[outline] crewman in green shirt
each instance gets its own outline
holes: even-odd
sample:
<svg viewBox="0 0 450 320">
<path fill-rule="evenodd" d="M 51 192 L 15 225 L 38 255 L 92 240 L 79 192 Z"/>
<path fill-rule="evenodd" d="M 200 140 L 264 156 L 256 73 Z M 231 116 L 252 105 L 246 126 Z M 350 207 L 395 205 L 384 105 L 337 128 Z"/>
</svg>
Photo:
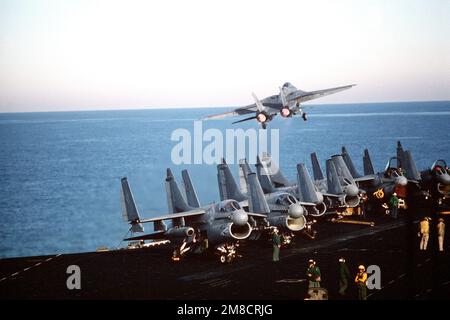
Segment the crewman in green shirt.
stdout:
<svg viewBox="0 0 450 320">
<path fill-rule="evenodd" d="M 321 287 L 320 283 L 321 279 L 321 275 L 320 268 L 317 266 L 315 261 L 311 259 L 310 261 L 309 259 L 309 266 L 307 270 L 306 275 L 309 281 L 309 283 L 308 287 L 311 288 L 319 288 Z"/>
<path fill-rule="evenodd" d="M 393 193 L 393 194 L 390 199 L 391 212 L 391 216 L 395 219 L 397 219 L 398 215 L 398 210 L 399 200 L 396 193 Z"/>
<path fill-rule="evenodd" d="M 345 261 L 345 260 L 342 256 L 339 260 L 339 293 L 341 296 L 345 296 L 347 288 L 348 288 L 348 281 L 350 277 L 350 273 Z"/>
<path fill-rule="evenodd" d="M 274 262 L 278 262 L 279 261 L 279 257 L 281 244 L 281 236 L 280 236 L 277 228 L 274 228 L 272 236 L 273 248 L 273 260 Z"/>
</svg>

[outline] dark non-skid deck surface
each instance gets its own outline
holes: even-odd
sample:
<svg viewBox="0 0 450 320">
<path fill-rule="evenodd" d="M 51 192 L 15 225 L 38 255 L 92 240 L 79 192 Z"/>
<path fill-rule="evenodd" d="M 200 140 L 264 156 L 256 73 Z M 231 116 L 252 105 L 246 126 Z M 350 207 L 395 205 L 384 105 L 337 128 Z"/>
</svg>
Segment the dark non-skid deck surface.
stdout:
<svg viewBox="0 0 450 320">
<path fill-rule="evenodd" d="M 272 247 L 270 241 L 249 242 L 242 245 L 239 252 L 244 256 L 232 264 L 220 264 L 215 256 L 192 255 L 177 263 L 170 261 L 171 249 L 162 247 L 145 249 L 73 254 L 53 256 L 6 259 L 0 261 L 0 299 L 7 299 L 164 299 L 305 299 L 307 288 L 305 273 L 308 259 L 312 258 L 316 260 L 322 272 L 322 286 L 329 290 L 330 299 L 341 299 L 338 293 L 338 260 L 340 256 L 345 257 L 353 278 L 359 264 L 378 265 L 381 269 L 381 290 L 369 290 L 369 299 L 450 299 L 450 259 L 448 254 L 436 253 L 437 242 L 433 236 L 430 240 L 430 250 L 425 253 L 418 251 L 417 222 L 412 219 L 391 220 L 385 217 L 376 218 L 377 225 L 373 227 L 357 225 L 322 223 L 317 226 L 319 233 L 318 239 L 297 238 L 294 245 L 281 251 L 281 262 L 275 263 L 271 261 Z M 67 275 L 66 270 L 69 265 L 78 265 L 81 270 L 81 290 L 68 290 L 66 286 Z M 356 292 L 351 280 L 346 299 L 356 299 Z M 447 253 L 450 248 L 446 242 Z"/>
</svg>

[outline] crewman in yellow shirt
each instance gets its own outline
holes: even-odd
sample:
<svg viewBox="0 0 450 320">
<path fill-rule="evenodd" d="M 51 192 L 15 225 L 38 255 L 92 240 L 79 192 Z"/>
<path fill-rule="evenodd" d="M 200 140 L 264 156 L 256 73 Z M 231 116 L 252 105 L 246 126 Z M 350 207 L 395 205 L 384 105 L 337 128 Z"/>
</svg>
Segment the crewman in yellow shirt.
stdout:
<svg viewBox="0 0 450 320">
<path fill-rule="evenodd" d="M 357 286 L 358 292 L 358 299 L 361 300 L 367 300 L 367 283 L 366 285 L 367 277 L 367 273 L 365 272 L 365 268 L 362 264 L 358 267 L 359 271 L 355 278 L 355 282 Z"/>
</svg>

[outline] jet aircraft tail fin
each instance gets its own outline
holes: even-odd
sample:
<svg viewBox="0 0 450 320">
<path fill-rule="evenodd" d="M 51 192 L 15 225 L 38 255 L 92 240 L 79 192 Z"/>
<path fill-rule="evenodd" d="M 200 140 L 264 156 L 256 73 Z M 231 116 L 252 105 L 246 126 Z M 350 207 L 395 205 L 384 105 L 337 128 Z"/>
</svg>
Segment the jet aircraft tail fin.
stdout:
<svg viewBox="0 0 450 320">
<path fill-rule="evenodd" d="M 373 166 L 368 149 L 365 149 L 364 152 L 363 161 L 364 171 L 364 175 L 371 175 L 375 174 Z"/>
<path fill-rule="evenodd" d="M 124 215 L 127 220 L 131 225 L 131 230 L 133 233 L 138 232 L 144 232 L 144 228 L 140 221 L 140 216 L 136 205 L 134 199 L 132 192 L 126 177 L 121 179 L 122 191 L 122 200 Z"/>
<path fill-rule="evenodd" d="M 283 174 L 276 163 L 275 164 L 273 160 L 271 157 L 268 153 L 263 153 L 262 158 L 261 156 L 260 160 L 262 164 L 266 169 L 266 170 L 269 175 L 270 179 L 275 187 L 284 187 L 291 186 L 292 184 Z"/>
<path fill-rule="evenodd" d="M 255 173 L 251 173 L 247 175 L 247 187 L 249 195 L 248 199 L 249 205 L 249 211 L 255 213 L 266 214 L 270 213 L 270 209 L 260 184 Z"/>
<path fill-rule="evenodd" d="M 332 160 L 338 176 L 342 178 L 348 179 L 350 182 L 355 180 L 354 179 L 347 166 L 342 156 L 340 155 L 334 155 L 331 157 L 331 161 Z"/>
<path fill-rule="evenodd" d="M 328 190 L 327 191 L 328 193 L 338 195 L 343 193 L 343 191 L 338 174 L 332 159 L 327 159 L 326 162 L 327 183 Z"/>
<path fill-rule="evenodd" d="M 271 193 L 275 191 L 274 187 L 270 178 L 270 176 L 260 159 L 258 155 L 257 157 L 256 172 L 262 188 L 264 193 Z"/>
<path fill-rule="evenodd" d="M 402 167 L 405 171 L 404 176 L 405 174 L 405 177 L 411 180 L 417 181 L 421 181 L 421 176 L 419 171 L 416 165 L 411 152 L 410 150 L 404 150 L 400 141 L 397 141 L 397 151 L 398 167 Z"/>
<path fill-rule="evenodd" d="M 313 176 L 315 181 L 322 180 L 324 180 L 324 176 L 319 163 L 316 153 L 315 152 L 310 154 L 313 170 Z"/>
<path fill-rule="evenodd" d="M 405 152 L 404 150 L 404 163 L 405 175 L 408 179 L 416 181 L 420 181 L 421 179 L 421 175 L 416 165 L 411 152 L 410 150 L 406 150 Z"/>
<path fill-rule="evenodd" d="M 220 195 L 221 201 L 229 199 L 233 199 L 240 202 L 246 200 L 247 198 L 239 189 L 233 176 L 227 164 L 223 158 L 222 160 L 222 164 L 217 165 L 217 176 Z"/>
<path fill-rule="evenodd" d="M 320 203 L 317 195 L 316 189 L 304 163 L 298 163 L 297 166 L 297 183 L 298 195 L 300 202 Z"/>
<path fill-rule="evenodd" d="M 194 208 L 188 205 L 181 192 L 175 180 L 171 170 L 168 167 L 167 171 L 167 175 L 165 180 L 166 186 L 166 192 L 168 207 L 170 213 L 178 213 L 188 211 L 194 209 Z M 172 221 L 174 227 L 182 226 L 186 225 L 183 217 L 178 218 L 174 218 Z"/>
<path fill-rule="evenodd" d="M 344 146 L 343 145 L 341 154 L 344 161 L 351 174 L 352 177 L 356 179 L 357 178 L 361 177 L 361 176 L 357 171 L 349 154 Z"/>
<path fill-rule="evenodd" d="M 200 207 L 200 203 L 198 198 L 197 193 L 193 185 L 189 172 L 185 169 L 186 170 L 182 170 L 182 177 L 186 193 L 187 201 L 189 206 L 193 207 L 198 208 Z"/>
<path fill-rule="evenodd" d="M 397 155 L 397 167 L 400 167 L 405 165 L 404 150 L 400 141 L 398 139 L 397 143 L 397 147 L 396 151 Z"/>
</svg>

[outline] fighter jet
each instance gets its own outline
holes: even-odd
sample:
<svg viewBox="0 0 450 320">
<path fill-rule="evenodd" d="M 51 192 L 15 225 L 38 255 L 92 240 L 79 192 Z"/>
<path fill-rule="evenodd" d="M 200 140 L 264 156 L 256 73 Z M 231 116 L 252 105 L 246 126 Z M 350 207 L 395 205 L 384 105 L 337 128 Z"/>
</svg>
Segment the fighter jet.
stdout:
<svg viewBox="0 0 450 320">
<path fill-rule="evenodd" d="M 312 152 L 311 157 L 313 168 L 315 183 L 320 192 L 324 193 L 324 194 L 339 195 L 339 206 L 356 207 L 359 205 L 361 196 L 360 191 L 355 179 L 352 176 L 344 161 L 343 157 L 340 155 L 333 155 L 330 159 L 326 160 L 326 172 L 327 178 L 324 179 L 316 154 Z M 333 207 L 337 205 L 334 203 Z"/>
<path fill-rule="evenodd" d="M 264 162 L 258 155 L 256 166 L 257 177 L 260 182 L 263 192 L 270 194 L 276 192 L 286 192 L 294 196 L 302 203 L 314 203 L 316 206 L 305 206 L 305 208 L 308 212 L 308 215 L 316 217 L 322 216 L 327 210 L 327 206 L 325 203 L 325 197 L 338 197 L 335 195 L 325 195 L 320 192 L 314 184 L 307 170 L 305 165 L 301 163 L 297 164 L 297 184 L 293 184 L 288 181 L 277 167 L 277 174 L 271 175 L 266 164 L 269 160 L 272 169 L 276 166 L 268 156 L 264 156 Z M 273 183 L 271 177 L 274 177 L 277 182 L 278 187 Z M 286 182 L 280 185 L 280 181 L 284 181 Z"/>
<path fill-rule="evenodd" d="M 355 180 L 351 176 L 341 156 L 337 155 L 326 161 L 327 176 L 325 178 L 315 153 L 311 153 L 311 158 L 314 178 L 314 182 L 311 186 L 311 179 L 304 164 L 297 164 L 297 184 L 291 182 L 286 179 L 276 164 L 275 165 L 268 154 L 264 155 L 261 159 L 257 159 L 257 166 L 265 167 L 266 171 L 265 176 L 268 177 L 277 190 L 283 190 L 297 196 L 300 201 L 308 201 L 316 204 L 315 208 L 318 212 L 310 214 L 314 216 L 320 216 L 326 213 L 335 213 L 338 208 L 343 207 L 357 207 L 360 199 L 359 190 Z M 266 178 L 261 174 L 262 181 Z"/>
<path fill-rule="evenodd" d="M 441 159 L 434 161 L 430 168 L 419 172 L 414 161 L 410 150 L 404 150 L 399 140 L 397 143 L 397 157 L 404 166 L 405 176 L 409 179 L 419 182 L 421 189 L 438 198 L 442 196 L 446 198 L 450 196 L 450 180 L 449 169 L 445 161 Z"/>
<path fill-rule="evenodd" d="M 240 205 L 248 208 L 249 211 L 265 215 L 267 220 L 271 226 L 276 227 L 283 233 L 288 233 L 301 230 L 308 226 L 308 222 L 305 216 L 308 213 L 304 206 L 314 206 L 314 203 L 300 203 L 295 197 L 288 193 L 284 192 L 276 192 L 269 194 L 264 194 L 255 173 L 253 173 L 246 162 L 241 162 L 240 166 L 244 172 L 247 193 L 245 194 L 239 189 L 229 168 L 224 159 L 217 167 L 217 174 L 219 189 L 221 200 L 232 198 L 240 201 Z"/>
<path fill-rule="evenodd" d="M 307 92 L 298 89 L 290 83 L 286 82 L 279 89 L 279 94 L 273 95 L 260 100 L 252 93 L 255 103 L 242 107 L 237 108 L 232 111 L 213 115 L 206 116 L 201 120 L 214 119 L 219 119 L 230 116 L 250 115 L 252 116 L 233 122 L 234 123 L 238 123 L 251 120 L 255 120 L 260 123 L 262 128 L 266 129 L 267 125 L 278 113 L 284 118 L 290 118 L 297 114 L 305 121 L 307 120 L 307 116 L 301 107 L 301 103 L 335 93 L 348 89 L 356 85 L 355 84 L 320 90 Z"/>
<path fill-rule="evenodd" d="M 375 173 L 368 149 L 365 149 L 363 159 L 364 175 L 361 175 L 356 169 L 350 156 L 345 147 L 342 147 L 341 155 L 352 176 L 355 180 L 360 188 L 366 191 L 369 199 L 384 202 L 388 201 L 391 196 L 394 192 L 402 198 L 406 198 L 406 190 L 409 180 L 404 176 L 401 161 L 396 157 L 391 157 L 388 161 L 384 170 L 384 171 Z M 397 159 L 397 168 L 392 164 Z"/>
<path fill-rule="evenodd" d="M 170 169 L 167 169 L 166 185 L 167 197 L 170 212 L 166 215 L 145 219 L 141 219 L 140 215 L 126 177 L 121 179 L 126 218 L 131 225 L 131 233 L 143 233 L 144 229 L 143 224 L 152 222 L 153 226 L 154 232 L 150 234 L 144 234 L 124 239 L 125 241 L 142 240 L 169 240 L 174 243 L 182 245 L 177 251 L 181 254 L 188 251 L 190 247 L 195 243 L 194 239 L 199 236 L 208 238 L 209 244 L 218 246 L 226 242 L 234 242 L 248 238 L 252 232 L 252 228 L 248 221 L 250 216 L 258 216 L 263 218 L 266 216 L 258 214 L 245 212 L 237 201 L 231 199 L 208 205 L 201 207 L 194 207 L 188 204 L 183 197 Z M 164 223 L 167 219 L 172 222 L 168 228 Z"/>
</svg>

